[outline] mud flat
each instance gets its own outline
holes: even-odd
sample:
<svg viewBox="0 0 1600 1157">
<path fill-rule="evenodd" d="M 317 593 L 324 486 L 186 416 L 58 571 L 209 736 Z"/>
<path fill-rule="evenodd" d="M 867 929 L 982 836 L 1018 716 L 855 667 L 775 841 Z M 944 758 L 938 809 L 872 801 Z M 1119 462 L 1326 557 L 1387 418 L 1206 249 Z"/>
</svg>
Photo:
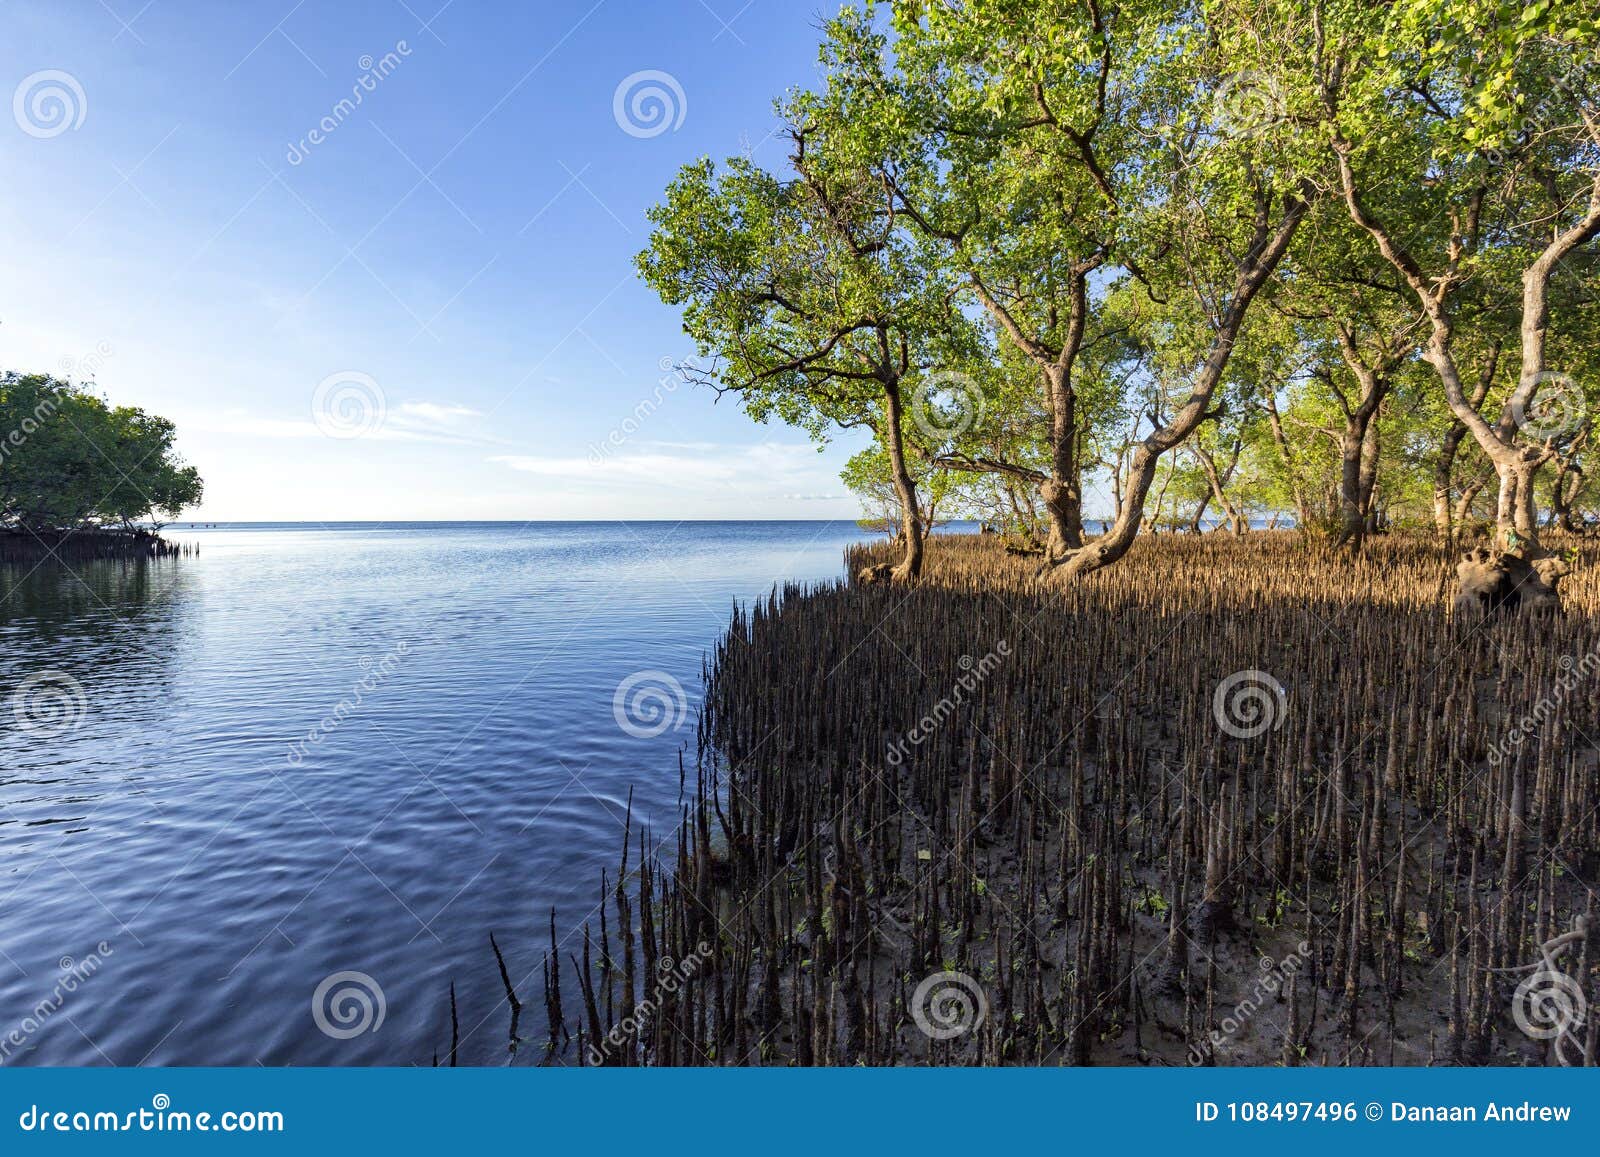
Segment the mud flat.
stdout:
<svg viewBox="0 0 1600 1157">
<path fill-rule="evenodd" d="M 544 971 L 547 1063 L 717 1065 L 976 1064 L 1593 1065 L 1600 1031 L 1574 1014 L 1599 998 L 1596 887 L 1600 862 L 1600 677 L 1600 581 L 1595 546 L 1580 541 L 1562 615 L 1497 615 L 1470 625 L 1452 618 L 1454 556 L 1425 541 L 1386 537 L 1357 559 L 1309 548 L 1291 533 L 1145 539 L 1127 563 L 1066 591 L 1038 586 L 1035 561 L 1009 556 L 990 539 L 934 539 L 924 579 L 914 586 L 844 584 L 788 589 L 736 616 L 709 661 L 698 752 L 687 752 L 681 831 L 635 832 L 599 916 L 581 931 L 553 926 Z M 868 548 L 848 558 L 849 574 L 888 558 Z"/>
</svg>

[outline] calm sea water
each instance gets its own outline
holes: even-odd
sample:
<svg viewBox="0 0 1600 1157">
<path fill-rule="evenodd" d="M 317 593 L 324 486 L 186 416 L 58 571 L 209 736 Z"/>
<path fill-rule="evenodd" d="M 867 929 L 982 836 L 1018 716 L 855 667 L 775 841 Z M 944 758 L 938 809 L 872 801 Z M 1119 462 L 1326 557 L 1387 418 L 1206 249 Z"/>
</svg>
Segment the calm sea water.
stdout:
<svg viewBox="0 0 1600 1157">
<path fill-rule="evenodd" d="M 677 822 L 679 748 L 692 744 L 703 657 L 738 601 L 764 596 L 780 580 L 822 580 L 841 574 L 843 547 L 863 537 L 851 523 L 260 525 L 168 530 L 201 553 L 157 564 L 0 569 L 0 1064 L 426 1064 L 449 1047 L 448 984 L 456 982 L 464 1064 L 507 1059 L 507 1014 L 488 938 L 494 932 L 528 1011 L 542 1010 L 539 968 L 551 906 L 571 934 L 599 903 L 601 871 L 616 863 L 630 788 L 636 818 L 667 838 Z"/>
</svg>

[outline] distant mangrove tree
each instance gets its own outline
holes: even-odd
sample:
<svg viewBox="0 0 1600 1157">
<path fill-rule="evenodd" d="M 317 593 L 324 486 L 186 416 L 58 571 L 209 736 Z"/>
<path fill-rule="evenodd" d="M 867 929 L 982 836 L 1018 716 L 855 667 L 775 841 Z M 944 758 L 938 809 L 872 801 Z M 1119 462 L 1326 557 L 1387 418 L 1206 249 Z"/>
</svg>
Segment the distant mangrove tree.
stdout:
<svg viewBox="0 0 1600 1157">
<path fill-rule="evenodd" d="M 202 482 L 195 468 L 184 463 L 174 450 L 175 428 L 172 422 L 134 407 L 112 405 L 86 387 L 42 374 L 0 373 L 0 533 L 46 541 L 81 532 L 134 533 L 144 523 L 174 518 L 202 497 Z"/>
</svg>

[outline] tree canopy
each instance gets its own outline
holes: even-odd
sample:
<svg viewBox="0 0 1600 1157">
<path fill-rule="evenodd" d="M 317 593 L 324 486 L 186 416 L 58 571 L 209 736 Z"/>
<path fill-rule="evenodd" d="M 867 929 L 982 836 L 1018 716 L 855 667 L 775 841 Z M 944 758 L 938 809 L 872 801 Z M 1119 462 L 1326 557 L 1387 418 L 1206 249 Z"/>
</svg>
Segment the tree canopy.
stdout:
<svg viewBox="0 0 1600 1157">
<path fill-rule="evenodd" d="M 0 374 L 0 528 L 24 533 L 99 528 L 127 529 L 150 519 L 173 518 L 201 499 L 202 482 L 195 468 L 184 464 L 174 451 L 174 423 L 134 407 L 112 406 L 87 388 L 45 375 Z"/>
<path fill-rule="evenodd" d="M 893 493 L 910 557 L 928 526 L 927 496 L 1017 530 L 1069 580 L 1118 561 L 1142 528 L 1200 526 L 1207 512 L 1243 533 L 1253 517 L 1280 517 L 1352 548 L 1388 525 L 1425 525 L 1446 539 L 1487 521 L 1504 549 L 1537 552 L 1541 525 L 1585 526 L 1600 497 L 1590 484 L 1597 367 L 1595 236 L 1600 233 L 1600 21 L 1582 5 L 1461 0 L 1208 0 L 1182 7 L 1132 0 L 899 0 L 846 9 L 823 28 L 821 84 L 778 100 L 790 147 L 788 164 L 770 170 L 745 157 L 686 165 L 657 210 L 640 268 L 712 361 L 703 378 L 763 420 L 776 417 L 825 440 L 835 428 L 870 429 L 876 449 L 852 463 L 847 481 L 877 506 Z M 1090 506 L 1104 519 L 1098 537 L 1084 532 Z"/>
</svg>

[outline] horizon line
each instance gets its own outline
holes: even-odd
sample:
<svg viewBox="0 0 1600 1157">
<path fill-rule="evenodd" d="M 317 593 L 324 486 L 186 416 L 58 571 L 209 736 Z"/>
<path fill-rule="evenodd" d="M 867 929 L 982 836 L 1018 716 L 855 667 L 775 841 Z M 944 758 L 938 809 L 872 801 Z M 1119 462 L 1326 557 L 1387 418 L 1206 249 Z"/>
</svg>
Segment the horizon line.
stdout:
<svg viewBox="0 0 1600 1157">
<path fill-rule="evenodd" d="M 858 523 L 864 519 L 848 517 L 822 518 L 569 518 L 534 517 L 497 519 L 399 518 L 371 519 L 349 518 L 255 518 L 251 519 L 225 518 L 185 519 L 146 524 L 163 530 L 190 529 L 225 526 L 301 525 L 311 526 L 352 525 L 523 525 L 536 523 L 577 525 L 584 524 L 785 523 Z M 975 519 L 957 519 L 940 522 L 945 525 L 979 521 Z"/>
</svg>

